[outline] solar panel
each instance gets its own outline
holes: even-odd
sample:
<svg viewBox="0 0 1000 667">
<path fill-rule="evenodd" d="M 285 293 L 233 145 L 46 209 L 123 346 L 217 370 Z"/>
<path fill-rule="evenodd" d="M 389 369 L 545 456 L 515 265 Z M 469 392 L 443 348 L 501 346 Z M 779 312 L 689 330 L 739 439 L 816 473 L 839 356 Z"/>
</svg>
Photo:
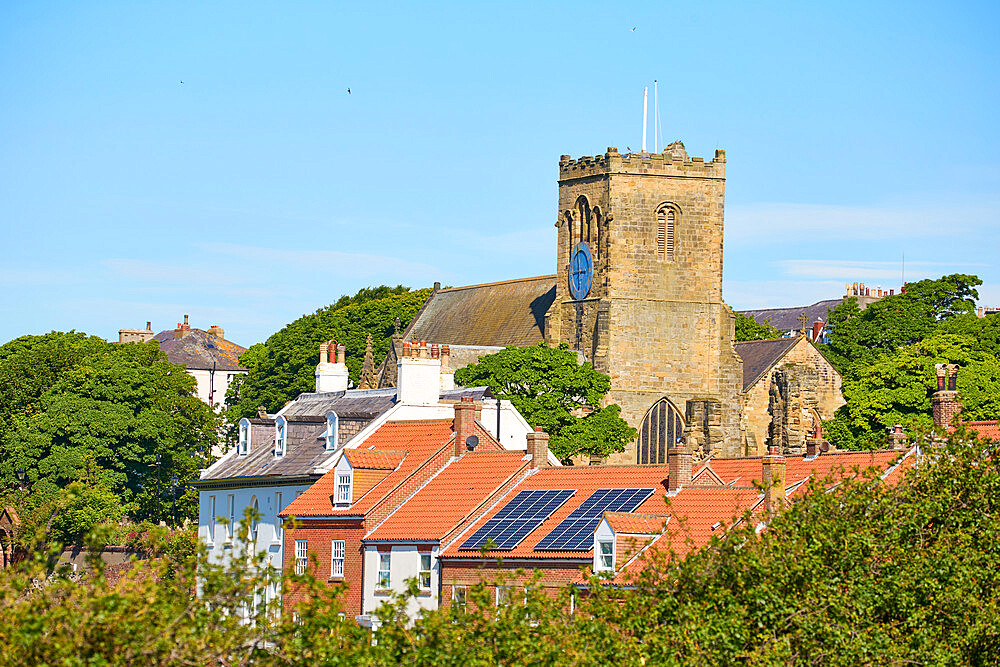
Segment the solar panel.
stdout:
<svg viewBox="0 0 1000 667">
<path fill-rule="evenodd" d="M 639 506 L 653 493 L 653 489 L 598 489 L 558 525 L 534 547 L 539 550 L 588 550 L 592 548 L 592 534 L 604 511 L 617 511 L 632 512 Z"/>
<path fill-rule="evenodd" d="M 574 494 L 576 490 L 528 490 L 520 492 L 492 518 L 488 521 L 460 546 L 460 549 L 479 549 L 490 539 L 494 548 L 500 550 L 509 550 L 516 546 Z"/>
</svg>

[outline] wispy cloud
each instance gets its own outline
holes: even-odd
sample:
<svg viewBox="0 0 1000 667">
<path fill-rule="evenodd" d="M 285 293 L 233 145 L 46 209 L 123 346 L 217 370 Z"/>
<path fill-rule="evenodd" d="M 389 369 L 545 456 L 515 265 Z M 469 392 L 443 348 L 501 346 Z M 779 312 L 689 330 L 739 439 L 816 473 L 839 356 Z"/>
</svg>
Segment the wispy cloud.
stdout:
<svg viewBox="0 0 1000 667">
<path fill-rule="evenodd" d="M 775 262 L 786 275 L 819 279 L 836 279 L 848 281 L 881 279 L 898 280 L 903 276 L 904 266 L 901 262 L 813 259 L 788 259 Z M 905 268 L 912 276 L 941 275 L 988 265 L 981 263 L 954 263 L 915 261 L 905 263 Z"/>
</svg>

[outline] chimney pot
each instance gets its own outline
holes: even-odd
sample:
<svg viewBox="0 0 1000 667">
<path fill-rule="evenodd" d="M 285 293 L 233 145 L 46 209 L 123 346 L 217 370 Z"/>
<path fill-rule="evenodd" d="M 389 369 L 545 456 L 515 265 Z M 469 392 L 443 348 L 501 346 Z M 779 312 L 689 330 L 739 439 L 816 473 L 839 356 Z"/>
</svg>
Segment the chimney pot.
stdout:
<svg viewBox="0 0 1000 667">
<path fill-rule="evenodd" d="M 146 329 L 147 331 L 151 331 L 152 330 L 151 325 L 151 321 L 147 321 L 146 324 Z"/>
<path fill-rule="evenodd" d="M 435 281 L 434 283 L 433 290 L 435 292 L 440 291 L 441 287 L 441 283 L 439 281 Z"/>
</svg>

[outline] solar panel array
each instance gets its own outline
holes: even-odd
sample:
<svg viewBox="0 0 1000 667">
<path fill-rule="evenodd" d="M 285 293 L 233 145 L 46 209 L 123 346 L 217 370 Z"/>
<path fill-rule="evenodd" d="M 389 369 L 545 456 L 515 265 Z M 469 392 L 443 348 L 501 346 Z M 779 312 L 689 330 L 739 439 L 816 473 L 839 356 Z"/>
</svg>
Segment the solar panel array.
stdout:
<svg viewBox="0 0 1000 667">
<path fill-rule="evenodd" d="M 632 512 L 638 507 L 653 493 L 653 489 L 598 489 L 538 543 L 534 548 L 540 550 L 590 550 L 593 544 L 593 532 L 604 512 L 609 511 Z"/>
<path fill-rule="evenodd" d="M 500 550 L 509 550 L 516 546 L 574 494 L 576 490 L 528 490 L 520 492 L 492 518 L 488 521 L 460 546 L 460 549 L 478 549 L 491 540 L 494 548 Z"/>
</svg>

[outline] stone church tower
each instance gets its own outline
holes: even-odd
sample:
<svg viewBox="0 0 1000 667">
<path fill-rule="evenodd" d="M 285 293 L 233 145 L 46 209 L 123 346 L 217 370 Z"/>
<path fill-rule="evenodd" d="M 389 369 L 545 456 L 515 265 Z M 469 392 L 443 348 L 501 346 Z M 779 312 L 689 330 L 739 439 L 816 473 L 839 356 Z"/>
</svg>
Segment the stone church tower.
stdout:
<svg viewBox="0 0 1000 667">
<path fill-rule="evenodd" d="M 630 450 L 609 460 L 613 463 L 665 463 L 667 449 L 683 435 L 701 454 L 742 455 L 740 428 L 742 367 L 733 345 L 734 316 L 722 300 L 722 262 L 726 154 L 719 149 L 711 162 L 688 157 L 681 142 L 673 143 L 660 154 L 622 154 L 610 147 L 604 156 L 560 159 L 556 297 L 545 318 L 545 339 L 551 344 L 563 342 L 584 353 L 597 369 L 611 376 L 611 389 L 606 400 L 621 405 L 624 418 L 641 432 Z"/>
</svg>

